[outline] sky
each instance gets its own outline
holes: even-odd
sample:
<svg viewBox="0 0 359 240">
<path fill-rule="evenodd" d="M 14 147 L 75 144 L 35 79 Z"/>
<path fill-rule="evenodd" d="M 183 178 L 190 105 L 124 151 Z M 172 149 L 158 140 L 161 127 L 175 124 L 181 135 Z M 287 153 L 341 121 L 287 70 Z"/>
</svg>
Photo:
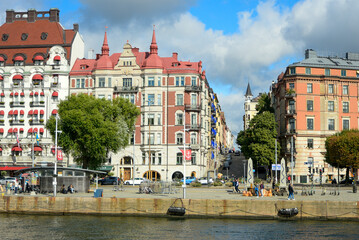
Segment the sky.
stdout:
<svg viewBox="0 0 359 240">
<path fill-rule="evenodd" d="M 72 29 L 74 23 L 79 23 L 80 33 L 85 41 L 86 51 L 93 48 L 96 53 L 100 53 L 106 25 L 107 30 L 110 53 L 122 52 L 123 46 L 127 41 L 134 47 L 138 47 L 142 51 L 149 51 L 153 27 L 155 25 L 159 56 L 164 57 L 172 56 L 172 52 L 177 52 L 179 60 L 202 61 L 210 85 L 218 95 L 220 105 L 225 114 L 227 124 L 236 138 L 238 131 L 243 130 L 244 96 L 248 82 L 250 83 L 253 95 L 257 96 L 261 92 L 268 92 L 272 81 L 276 81 L 277 77 L 289 64 L 303 60 L 305 49 L 315 49 L 320 56 L 336 55 L 341 57 L 347 52 L 359 52 L 359 29 L 357 25 L 359 21 L 359 0 L 205 0 L 62 0 L 14 0 L 0 2 L 0 22 L 5 22 L 5 9 L 13 9 L 17 11 L 25 11 L 31 8 L 41 11 L 47 11 L 51 8 L 60 8 L 60 22 L 66 28 Z"/>
</svg>

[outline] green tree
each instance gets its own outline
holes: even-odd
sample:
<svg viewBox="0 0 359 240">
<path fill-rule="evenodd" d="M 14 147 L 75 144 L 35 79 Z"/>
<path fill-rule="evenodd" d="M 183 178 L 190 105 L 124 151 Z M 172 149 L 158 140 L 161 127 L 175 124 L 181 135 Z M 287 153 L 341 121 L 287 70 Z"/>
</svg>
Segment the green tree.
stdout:
<svg viewBox="0 0 359 240">
<path fill-rule="evenodd" d="M 349 176 L 349 168 L 357 169 L 359 166 L 359 130 L 346 130 L 335 134 L 327 138 L 325 144 L 326 151 L 325 160 L 326 162 L 335 167 L 342 168 L 346 168 L 346 180 Z"/>
<path fill-rule="evenodd" d="M 108 155 L 110 151 L 115 153 L 126 146 L 129 141 L 129 137 L 132 133 L 135 121 L 140 112 L 132 103 L 125 99 L 117 98 L 112 101 L 103 99 L 98 99 L 94 97 L 83 94 L 71 96 L 66 101 L 61 101 L 58 107 L 58 130 L 63 131 L 58 136 L 58 143 L 62 148 L 66 155 L 71 155 L 78 164 L 85 168 L 95 169 L 107 161 Z M 53 138 L 55 138 L 55 126 L 56 120 L 53 115 L 47 122 L 46 127 L 50 132 Z"/>
<path fill-rule="evenodd" d="M 274 114 L 267 111 L 264 112 L 256 115 L 250 122 L 249 127 L 247 130 L 239 132 L 237 139 L 237 144 L 241 146 L 241 150 L 246 157 L 246 159 L 250 157 L 257 166 L 262 165 L 268 166 L 274 162 L 275 156 L 275 140 L 277 136 L 277 124 L 275 120 Z M 280 151 L 280 147 L 281 146 L 277 145 L 278 151 Z"/>
<path fill-rule="evenodd" d="M 271 100 L 268 94 L 263 92 L 258 100 L 258 104 L 256 105 L 257 115 L 260 114 L 261 114 L 266 111 L 269 111 L 270 113 L 274 113 L 274 110 L 272 106 L 271 105 Z"/>
</svg>

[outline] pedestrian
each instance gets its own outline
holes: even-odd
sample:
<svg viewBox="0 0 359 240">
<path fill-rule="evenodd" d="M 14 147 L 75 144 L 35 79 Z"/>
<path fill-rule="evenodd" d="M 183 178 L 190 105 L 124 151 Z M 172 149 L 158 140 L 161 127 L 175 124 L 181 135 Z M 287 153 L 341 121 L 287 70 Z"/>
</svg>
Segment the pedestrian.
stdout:
<svg viewBox="0 0 359 240">
<path fill-rule="evenodd" d="M 255 193 L 258 199 L 259 196 L 259 193 L 258 186 L 259 185 L 255 184 Z"/>
<path fill-rule="evenodd" d="M 261 197 L 265 196 L 264 195 L 264 185 L 262 180 L 260 187 L 260 189 Z"/>
<path fill-rule="evenodd" d="M 235 179 L 235 183 L 234 181 L 235 186 L 234 184 L 236 192 L 239 193 L 239 189 L 238 186 L 239 188 L 239 183 L 238 179 Z"/>
<path fill-rule="evenodd" d="M 288 200 L 295 200 L 294 197 L 294 190 L 291 183 L 290 185 L 289 183 L 288 190 L 289 193 Z"/>
<path fill-rule="evenodd" d="M 272 184 L 272 188 L 274 191 L 275 187 L 276 181 L 274 178 Z"/>
<path fill-rule="evenodd" d="M 15 195 L 17 195 L 19 186 L 19 184 L 17 180 L 15 182 Z"/>
</svg>

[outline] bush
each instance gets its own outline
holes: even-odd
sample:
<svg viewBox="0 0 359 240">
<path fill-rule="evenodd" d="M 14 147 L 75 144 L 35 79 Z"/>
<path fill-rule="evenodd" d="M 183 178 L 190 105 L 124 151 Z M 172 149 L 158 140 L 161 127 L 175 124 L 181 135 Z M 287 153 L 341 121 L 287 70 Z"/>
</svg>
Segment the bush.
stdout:
<svg viewBox="0 0 359 240">
<path fill-rule="evenodd" d="M 234 186 L 232 181 L 228 181 L 230 182 L 227 182 L 226 181 L 225 186 L 229 187 L 233 187 Z"/>
<path fill-rule="evenodd" d="M 175 183 L 175 186 L 182 186 L 182 182 L 179 181 Z"/>
<path fill-rule="evenodd" d="M 110 172 L 109 171 L 108 176 L 112 177 L 110 176 L 114 176 L 114 172 Z"/>
<path fill-rule="evenodd" d="M 200 182 L 196 181 L 195 181 L 191 183 L 190 186 L 195 187 L 201 187 L 202 185 Z"/>
<path fill-rule="evenodd" d="M 222 186 L 223 185 L 222 182 L 218 181 L 216 181 L 212 184 L 215 186 Z"/>
</svg>

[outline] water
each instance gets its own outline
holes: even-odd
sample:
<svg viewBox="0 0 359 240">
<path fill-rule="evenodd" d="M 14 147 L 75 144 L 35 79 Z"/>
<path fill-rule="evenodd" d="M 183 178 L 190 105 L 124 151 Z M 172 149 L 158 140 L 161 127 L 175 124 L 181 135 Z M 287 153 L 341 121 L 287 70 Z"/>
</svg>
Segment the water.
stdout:
<svg viewBox="0 0 359 240">
<path fill-rule="evenodd" d="M 265 220 L 209 219 L 180 219 L 158 218 L 134 217 L 111 217 L 89 216 L 54 216 L 22 215 L 0 214 L 0 237 L 2 240 L 7 239 L 197 239 L 312 239 L 359 239 L 358 229 L 359 222 L 312 221 L 287 221 Z"/>
</svg>

